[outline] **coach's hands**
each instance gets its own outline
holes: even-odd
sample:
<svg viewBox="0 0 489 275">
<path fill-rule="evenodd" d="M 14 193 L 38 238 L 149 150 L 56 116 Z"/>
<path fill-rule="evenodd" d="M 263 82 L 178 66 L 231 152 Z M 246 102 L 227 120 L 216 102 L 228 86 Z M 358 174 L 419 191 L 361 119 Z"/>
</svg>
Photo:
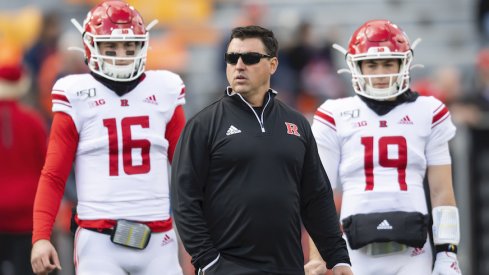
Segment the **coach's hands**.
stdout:
<svg viewBox="0 0 489 275">
<path fill-rule="evenodd" d="M 312 259 L 304 266 L 305 274 L 308 275 L 325 275 L 327 271 L 326 263 L 322 260 Z M 345 265 L 339 265 L 335 266 L 332 270 L 334 275 L 351 275 L 353 274 L 349 266 Z"/>
<path fill-rule="evenodd" d="M 308 275 L 322 275 L 326 274 L 327 270 L 325 262 L 321 260 L 313 259 L 312 259 L 304 266 L 305 274 Z"/>
<path fill-rule="evenodd" d="M 345 265 L 340 265 L 342 266 L 337 266 L 333 267 L 333 275 L 353 275 L 353 274 L 350 267 Z"/>
<path fill-rule="evenodd" d="M 61 270 L 60 262 L 56 251 L 54 247 L 49 240 L 37 240 L 33 245 L 31 253 L 31 265 L 34 273 L 40 275 L 46 275 L 55 269 Z"/>
</svg>

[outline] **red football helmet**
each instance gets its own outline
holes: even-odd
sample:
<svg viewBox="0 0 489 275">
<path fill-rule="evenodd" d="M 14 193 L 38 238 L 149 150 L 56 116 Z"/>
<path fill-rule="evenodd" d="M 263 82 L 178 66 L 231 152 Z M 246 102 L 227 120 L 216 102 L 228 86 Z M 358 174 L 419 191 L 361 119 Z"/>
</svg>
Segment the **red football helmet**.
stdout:
<svg viewBox="0 0 489 275">
<path fill-rule="evenodd" d="M 396 25 L 387 20 L 372 20 L 366 22 L 354 32 L 350 40 L 346 58 L 347 64 L 352 74 L 352 82 L 355 92 L 361 95 L 372 99 L 381 100 L 385 100 L 396 97 L 409 89 L 409 73 L 413 55 L 407 35 Z M 398 74 L 368 75 L 364 75 L 360 68 L 360 61 L 373 59 L 400 59 L 400 68 Z M 390 83 L 388 88 L 373 88 L 371 79 L 376 77 L 390 77 Z"/>
<path fill-rule="evenodd" d="M 83 25 L 83 40 L 85 51 L 85 57 L 91 71 L 108 79 L 116 81 L 130 81 L 135 79 L 143 73 L 145 68 L 148 44 L 149 34 L 144 24 L 141 16 L 133 7 L 122 1 L 106 1 L 96 6 L 88 13 Z M 129 57 L 104 56 L 100 52 L 98 42 L 119 42 L 121 41 L 127 42 L 129 41 L 136 42 L 137 49 L 134 55 Z M 132 60 L 131 64 L 125 65 L 116 65 L 117 60 Z"/>
</svg>

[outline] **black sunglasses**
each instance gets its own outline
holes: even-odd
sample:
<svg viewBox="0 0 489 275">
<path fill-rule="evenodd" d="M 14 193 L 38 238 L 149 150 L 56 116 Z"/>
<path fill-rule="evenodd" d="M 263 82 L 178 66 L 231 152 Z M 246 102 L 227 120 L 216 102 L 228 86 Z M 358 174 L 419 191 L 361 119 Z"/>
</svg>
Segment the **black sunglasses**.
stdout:
<svg viewBox="0 0 489 275">
<path fill-rule="evenodd" d="M 247 53 L 225 53 L 225 60 L 228 64 L 235 65 L 236 65 L 240 57 L 245 65 L 251 65 L 256 64 L 260 62 L 261 58 L 271 58 L 271 56 L 270 55 L 262 54 L 254 52 L 249 52 Z"/>
</svg>

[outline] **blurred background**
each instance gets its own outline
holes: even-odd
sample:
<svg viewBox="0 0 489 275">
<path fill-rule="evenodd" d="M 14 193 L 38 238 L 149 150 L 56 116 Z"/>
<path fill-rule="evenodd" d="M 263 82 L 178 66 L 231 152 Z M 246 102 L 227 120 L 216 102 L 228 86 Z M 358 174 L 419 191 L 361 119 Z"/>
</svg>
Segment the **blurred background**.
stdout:
<svg viewBox="0 0 489 275">
<path fill-rule="evenodd" d="M 412 88 L 424 95 L 433 95 L 445 102 L 451 111 L 453 119 L 457 126 L 457 135 L 451 144 L 454 167 L 454 186 L 460 211 L 462 235 L 459 250 L 459 260 L 464 274 L 489 274 L 489 47 L 489 5 L 489 1 L 477 0 L 240 0 L 130 0 L 131 4 L 140 12 L 148 25 L 154 18 L 160 21 L 151 32 L 147 69 L 168 69 L 181 75 L 187 86 L 186 114 L 188 118 L 222 95 L 226 86 L 224 54 L 229 32 L 234 26 L 255 24 L 271 28 L 276 34 L 280 43 L 279 69 L 272 79 L 272 87 L 279 92 L 279 97 L 311 119 L 315 109 L 326 99 L 346 96 L 353 94 L 349 76 L 337 75 L 336 70 L 345 67 L 343 56 L 331 48 L 332 42 L 347 47 L 349 37 L 356 28 L 369 19 L 389 19 L 405 30 L 412 42 L 419 37 L 422 41 L 414 52 L 414 63 L 426 66 L 412 71 Z M 21 52 L 24 67 L 23 74 L 29 78 L 31 83 L 27 93 L 19 99 L 21 103 L 35 110 L 48 128 L 51 120 L 50 101 L 51 87 L 58 78 L 67 74 L 88 72 L 81 53 L 67 50 L 70 46 L 81 47 L 81 35 L 69 21 L 72 17 L 82 23 L 88 11 L 100 0 L 0 0 L 0 45 L 14 45 L 17 52 Z M 60 274 L 71 274 L 71 236 L 68 229 L 70 212 L 77 198 L 72 189 L 68 188 L 57 220 L 55 236 L 59 253 L 67 263 Z M 0 274 L 11 274 L 8 261 L 0 264 Z M 16 206 L 3 204 L 0 192 L 0 212 Z M 0 83 L 7 76 L 0 63 Z M 0 56 L 13 57 L 0 46 Z M 9 183 L 0 178 L 0 191 Z"/>
</svg>

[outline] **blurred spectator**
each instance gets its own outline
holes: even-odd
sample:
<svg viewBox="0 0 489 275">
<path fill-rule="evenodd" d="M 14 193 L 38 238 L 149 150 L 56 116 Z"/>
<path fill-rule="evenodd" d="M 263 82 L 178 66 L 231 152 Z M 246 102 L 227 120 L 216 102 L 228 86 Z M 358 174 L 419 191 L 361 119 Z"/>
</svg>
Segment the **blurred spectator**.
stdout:
<svg viewBox="0 0 489 275">
<path fill-rule="evenodd" d="M 42 65 L 46 58 L 57 51 L 58 40 L 61 33 L 60 16 L 57 12 L 49 12 L 43 15 L 43 17 L 39 35 L 36 41 L 32 47 L 28 49 L 24 56 L 24 61 L 28 67 L 32 75 L 33 79 L 37 78 Z M 34 103 L 38 103 L 38 93 L 37 86 L 34 86 L 34 91 L 32 99 Z"/>
<path fill-rule="evenodd" d="M 223 33 L 224 34 L 219 46 L 216 50 L 218 51 L 217 67 L 221 73 L 219 74 L 220 80 L 218 81 L 224 85 L 228 85 L 227 79 L 225 77 L 226 63 L 222 54 L 226 52 L 229 40 L 228 39 L 228 35 L 231 29 L 235 27 L 242 26 L 249 26 L 253 25 L 265 27 L 267 26 L 265 20 L 267 16 L 268 9 L 267 4 L 262 1 L 256 0 L 245 0 L 240 3 L 240 11 L 238 15 L 234 20 L 229 29 L 225 29 Z M 221 94 L 219 91 L 219 95 Z"/>
<path fill-rule="evenodd" d="M 477 57 L 476 74 L 476 88 L 475 86 L 476 91 L 474 99 L 471 101 L 479 106 L 482 111 L 489 111 L 489 48 L 484 48 L 479 52 Z"/>
<path fill-rule="evenodd" d="M 24 61 L 29 67 L 33 76 L 37 76 L 40 69 L 42 63 L 50 54 L 54 53 L 57 49 L 57 44 L 61 33 L 60 16 L 57 12 L 50 12 L 43 15 L 42 23 L 39 35 L 37 40 L 34 44 L 25 54 Z"/>
<path fill-rule="evenodd" d="M 87 67 L 84 61 L 83 53 L 76 51 L 70 50 L 67 48 L 76 46 L 81 49 L 84 47 L 80 40 L 80 34 L 72 32 L 64 32 L 61 36 L 58 42 L 56 50 L 51 54 L 40 64 L 39 73 L 37 77 L 37 82 L 39 93 L 39 103 L 40 107 L 49 123 L 52 117 L 51 107 L 52 105 L 51 96 L 51 90 L 56 80 L 67 75 L 72 74 L 87 73 L 88 71 Z"/>
<path fill-rule="evenodd" d="M 471 209 L 473 242 L 472 246 L 473 254 L 473 274 L 489 274 L 489 252 L 486 241 L 479 241 L 488 239 L 489 225 L 487 221 L 489 188 L 487 188 L 489 180 L 489 75 L 489 48 L 484 48 L 478 53 L 476 67 L 476 80 L 475 91 L 467 100 L 472 106 L 476 106 L 479 112 L 479 120 L 470 127 L 470 139 L 468 143 L 470 147 L 468 153 L 469 158 L 467 167 L 470 168 L 468 172 L 471 189 L 470 205 Z"/>
<path fill-rule="evenodd" d="M 481 43 L 486 47 L 489 43 L 489 1 L 485 0 L 478 0 L 477 11 L 477 26 L 479 30 L 481 39 Z"/>
<path fill-rule="evenodd" d="M 264 25 L 267 12 L 267 5 L 263 1 L 255 0 L 246 0 L 241 2 L 241 12 L 235 21 L 234 26 L 241 26 L 260 25 L 258 26 Z"/>
<path fill-rule="evenodd" d="M 480 112 L 477 106 L 465 100 L 466 94 L 462 85 L 462 75 L 460 70 L 458 67 L 450 66 L 448 67 L 442 67 L 434 71 L 433 76 L 434 89 L 440 93 L 439 98 L 446 104 L 449 109 L 453 120 L 455 124 L 462 124 L 471 126 L 478 125 L 480 118 Z"/>
<path fill-rule="evenodd" d="M 435 69 L 430 76 L 412 84 L 413 90 L 424 96 L 434 96 L 446 104 L 450 111 L 453 120 L 455 124 L 461 125 L 476 126 L 480 121 L 480 111 L 478 106 L 474 104 L 474 101 L 464 90 L 462 83 L 462 75 L 460 70 L 458 67 L 450 66 L 445 66 Z"/>
<path fill-rule="evenodd" d="M 309 22 L 305 21 L 299 24 L 296 29 L 292 45 L 286 48 L 279 54 L 282 61 L 271 86 L 281 91 L 278 96 L 288 104 L 296 108 L 307 116 L 311 117 L 320 103 L 327 99 L 342 97 L 346 95 L 346 89 L 344 84 L 336 72 L 331 56 L 331 44 L 328 40 L 324 43 L 319 43 L 319 38 L 314 34 L 312 25 Z"/>
<path fill-rule="evenodd" d="M 0 275 L 14 274 L 21 275 L 32 274 L 30 263 L 30 256 L 31 240 L 33 224 L 32 219 L 34 198 L 46 151 L 47 141 L 47 131 L 39 113 L 19 103 L 18 99 L 27 92 L 29 85 L 29 77 L 21 64 L 22 54 L 18 46 L 6 41 L 0 41 L 0 175 L 0 224 Z"/>
<path fill-rule="evenodd" d="M 272 84 L 273 88 L 282 92 L 277 96 L 290 106 L 297 107 L 297 102 L 301 93 L 304 89 L 304 83 L 302 82 L 301 75 L 302 70 L 306 67 L 313 57 L 315 49 L 312 40 L 312 28 L 309 22 L 301 22 L 297 27 L 294 34 L 293 44 L 283 49 L 279 54 L 281 58 L 281 63 L 274 80 Z"/>
</svg>

